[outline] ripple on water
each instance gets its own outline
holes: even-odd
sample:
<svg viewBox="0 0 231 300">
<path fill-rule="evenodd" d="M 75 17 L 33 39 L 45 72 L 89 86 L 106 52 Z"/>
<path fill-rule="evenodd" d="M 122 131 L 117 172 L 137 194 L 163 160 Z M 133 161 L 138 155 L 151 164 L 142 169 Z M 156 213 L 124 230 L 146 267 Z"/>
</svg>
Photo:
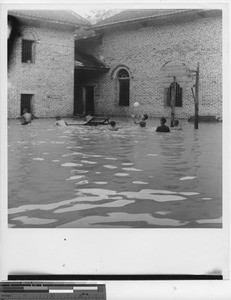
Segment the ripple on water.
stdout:
<svg viewBox="0 0 231 300">
<path fill-rule="evenodd" d="M 87 170 L 72 170 L 71 173 L 73 173 L 84 174 L 90 172 Z"/>
<path fill-rule="evenodd" d="M 80 203 L 76 204 L 73 206 L 65 208 L 57 209 L 59 210 L 54 211 L 54 213 L 63 213 L 76 211 L 81 210 L 91 209 L 96 208 L 107 208 L 112 207 L 110 208 L 117 207 L 122 207 L 135 202 L 134 200 L 119 200 L 115 201 L 102 204 L 92 204 Z"/>
<path fill-rule="evenodd" d="M 129 168 L 126 167 L 121 169 L 124 169 L 122 170 L 129 171 L 143 171 L 143 170 L 135 168 L 127 167 Z"/>
<path fill-rule="evenodd" d="M 197 220 L 194 222 L 196 222 L 200 224 L 215 223 L 222 223 L 222 217 L 215 219 L 207 219 Z"/>
<path fill-rule="evenodd" d="M 104 168 L 112 169 L 116 169 L 117 167 L 118 166 L 110 165 L 103 165 Z"/>
<path fill-rule="evenodd" d="M 179 194 L 187 196 L 188 194 L 188 196 L 199 195 L 199 193 L 197 192 L 180 192 Z"/>
<path fill-rule="evenodd" d="M 171 214 L 171 211 L 159 211 L 155 212 L 155 214 L 164 215 Z"/>
<path fill-rule="evenodd" d="M 74 184 L 79 185 L 84 185 L 89 183 L 89 181 L 88 180 L 85 180 L 77 182 Z"/>
<path fill-rule="evenodd" d="M 98 181 L 93 183 L 96 183 L 94 184 L 103 185 L 108 184 L 108 182 L 102 181 Z"/>
<path fill-rule="evenodd" d="M 45 159 L 41 158 L 32 158 L 33 160 L 38 161 L 43 161 Z"/>
<path fill-rule="evenodd" d="M 105 157 L 106 160 L 119 160 L 117 158 L 109 157 Z"/>
<path fill-rule="evenodd" d="M 86 177 L 83 175 L 75 175 L 77 176 L 72 176 L 65 180 L 73 180 L 80 179 Z"/>
<path fill-rule="evenodd" d="M 148 182 L 138 181 L 133 181 L 133 184 L 137 184 L 144 185 L 148 184 Z"/>
<path fill-rule="evenodd" d="M 125 177 L 131 175 L 127 173 L 117 173 L 113 175 L 120 177 Z"/>
<path fill-rule="evenodd" d="M 186 176 L 179 179 L 180 180 L 191 180 L 197 178 L 194 176 Z"/>
<path fill-rule="evenodd" d="M 14 221 L 19 221 L 23 223 L 25 225 L 44 225 L 56 222 L 59 220 L 55 219 L 47 219 L 35 218 L 31 218 L 27 216 L 20 216 L 22 217 L 18 217 L 11 220 Z"/>
<path fill-rule="evenodd" d="M 97 162 L 84 160 L 81 160 L 82 163 L 91 164 L 97 164 Z"/>
<path fill-rule="evenodd" d="M 72 163 L 71 162 L 67 163 L 61 164 L 61 166 L 66 167 L 80 166 L 84 166 L 82 164 Z"/>
<path fill-rule="evenodd" d="M 122 195 L 123 195 L 127 197 L 127 198 L 140 199 L 153 200 L 159 202 L 177 201 L 186 200 L 186 198 L 177 195 L 173 195 L 171 194 L 176 194 L 175 192 L 171 192 L 159 190 L 160 191 L 156 190 L 144 189 L 137 192 L 122 192 L 117 194 Z"/>
<path fill-rule="evenodd" d="M 72 228 L 79 227 L 87 227 L 91 226 L 102 227 L 106 227 L 109 225 L 103 223 L 111 223 L 112 226 L 114 222 L 115 223 L 115 227 L 118 227 L 118 222 L 128 223 L 129 226 L 129 222 L 131 223 L 130 227 L 133 227 L 131 222 L 144 222 L 148 225 L 159 226 L 164 226 L 175 227 L 184 225 L 188 223 L 173 219 L 161 218 L 156 218 L 154 217 L 150 214 L 138 214 L 118 213 L 108 213 L 108 216 L 93 216 L 87 217 L 71 222 L 65 224 L 58 227 Z M 127 227 L 125 226 L 127 225 L 123 226 L 121 227 Z"/>
</svg>

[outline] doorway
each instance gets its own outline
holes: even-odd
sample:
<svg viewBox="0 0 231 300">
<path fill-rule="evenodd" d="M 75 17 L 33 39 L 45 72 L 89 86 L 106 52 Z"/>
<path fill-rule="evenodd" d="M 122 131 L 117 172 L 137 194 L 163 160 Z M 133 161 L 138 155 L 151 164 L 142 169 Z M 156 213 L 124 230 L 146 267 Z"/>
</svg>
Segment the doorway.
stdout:
<svg viewBox="0 0 231 300">
<path fill-rule="evenodd" d="M 24 114 L 23 113 L 23 110 L 26 108 L 30 114 L 31 112 L 32 114 L 32 102 L 33 94 L 21 94 L 21 100 L 20 115 Z"/>
<path fill-rule="evenodd" d="M 75 90 L 74 105 L 74 115 L 85 115 L 90 112 L 90 113 L 94 115 L 94 86 L 76 86 Z"/>
</svg>

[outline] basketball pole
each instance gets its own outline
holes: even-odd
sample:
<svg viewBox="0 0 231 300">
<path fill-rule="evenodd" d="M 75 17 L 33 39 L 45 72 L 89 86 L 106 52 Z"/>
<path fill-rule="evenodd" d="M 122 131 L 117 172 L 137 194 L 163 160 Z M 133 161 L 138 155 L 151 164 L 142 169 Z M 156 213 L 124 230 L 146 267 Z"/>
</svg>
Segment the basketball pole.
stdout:
<svg viewBox="0 0 231 300">
<path fill-rule="evenodd" d="M 195 108 L 194 125 L 194 129 L 198 129 L 199 117 L 199 61 L 198 63 L 196 72 L 196 76 L 195 93 L 195 99 L 194 97 L 195 104 Z"/>
<path fill-rule="evenodd" d="M 171 95 L 171 127 L 174 127 L 175 113 L 175 102 L 176 98 L 175 100 L 176 96 L 176 78 L 175 76 L 173 77 L 174 79 L 173 93 Z"/>
<path fill-rule="evenodd" d="M 191 87 L 192 94 L 194 101 L 194 106 L 195 110 L 194 115 L 194 129 L 198 129 L 199 119 L 199 61 L 196 70 L 191 70 L 191 72 L 195 73 L 196 79 L 196 81 L 192 88 Z M 195 87 L 195 95 L 194 92 L 193 87 Z"/>
</svg>

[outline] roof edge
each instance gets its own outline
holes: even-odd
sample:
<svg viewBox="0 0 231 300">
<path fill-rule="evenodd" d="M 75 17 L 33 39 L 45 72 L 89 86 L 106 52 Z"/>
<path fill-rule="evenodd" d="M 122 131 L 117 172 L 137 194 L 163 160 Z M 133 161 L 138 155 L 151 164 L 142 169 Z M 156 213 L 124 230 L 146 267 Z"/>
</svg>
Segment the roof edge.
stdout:
<svg viewBox="0 0 231 300">
<path fill-rule="evenodd" d="M 174 11 L 176 12 L 165 13 L 158 15 L 146 17 L 141 17 L 133 19 L 121 21 L 114 22 L 106 24 L 98 25 L 97 24 L 93 25 L 92 24 L 92 29 L 98 30 L 96 29 L 102 29 L 112 27 L 118 25 L 123 25 L 129 23 L 133 23 L 141 21 L 156 19 L 161 18 L 167 16 L 176 15 L 176 14 L 192 12 L 192 11 L 196 12 L 200 12 L 217 11 L 214 9 L 207 10 L 203 9 L 182 9 L 178 10 Z"/>
<path fill-rule="evenodd" d="M 26 14 L 15 12 L 12 10 L 8 10 L 8 15 L 14 16 L 23 19 L 28 20 L 41 21 L 53 24 L 56 24 L 69 26 L 74 28 L 78 28 L 80 26 L 86 26 L 84 25 L 79 24 L 76 22 L 77 23 L 66 21 L 56 20 L 42 17 L 38 17 L 33 15 Z M 68 11 L 67 9 L 66 11 Z"/>
</svg>

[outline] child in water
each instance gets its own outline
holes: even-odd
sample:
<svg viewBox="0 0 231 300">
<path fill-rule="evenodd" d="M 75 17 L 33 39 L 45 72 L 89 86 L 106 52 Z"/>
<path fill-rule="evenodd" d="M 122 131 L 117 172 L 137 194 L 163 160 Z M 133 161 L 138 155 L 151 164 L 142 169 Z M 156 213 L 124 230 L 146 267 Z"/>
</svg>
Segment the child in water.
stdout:
<svg viewBox="0 0 231 300">
<path fill-rule="evenodd" d="M 148 119 L 148 115 L 146 114 L 141 115 L 143 116 L 130 115 L 132 116 L 134 120 L 134 124 L 137 124 L 141 126 L 139 127 L 146 127 L 146 120 Z"/>
<path fill-rule="evenodd" d="M 23 109 L 23 113 L 22 117 L 24 121 L 24 122 L 20 124 L 22 125 L 26 125 L 30 124 L 32 120 L 32 116 L 31 113 L 29 113 L 27 108 L 25 108 Z"/>
<path fill-rule="evenodd" d="M 58 126 L 65 127 L 69 125 L 63 120 L 62 120 L 60 116 L 57 116 L 56 119 L 57 120 L 54 124 L 54 126 Z"/>
<path fill-rule="evenodd" d="M 117 125 L 116 127 L 116 122 L 115 121 L 111 121 L 110 123 L 111 127 L 108 129 L 111 131 L 117 131 L 118 129 Z"/>
<path fill-rule="evenodd" d="M 174 127 L 170 129 L 173 130 L 182 130 L 182 129 L 179 124 L 179 120 L 175 120 L 174 123 Z"/>
<path fill-rule="evenodd" d="M 166 121 L 166 120 L 163 116 L 160 120 L 161 125 L 157 127 L 156 132 L 170 132 L 170 131 L 169 127 L 165 125 Z"/>
</svg>

